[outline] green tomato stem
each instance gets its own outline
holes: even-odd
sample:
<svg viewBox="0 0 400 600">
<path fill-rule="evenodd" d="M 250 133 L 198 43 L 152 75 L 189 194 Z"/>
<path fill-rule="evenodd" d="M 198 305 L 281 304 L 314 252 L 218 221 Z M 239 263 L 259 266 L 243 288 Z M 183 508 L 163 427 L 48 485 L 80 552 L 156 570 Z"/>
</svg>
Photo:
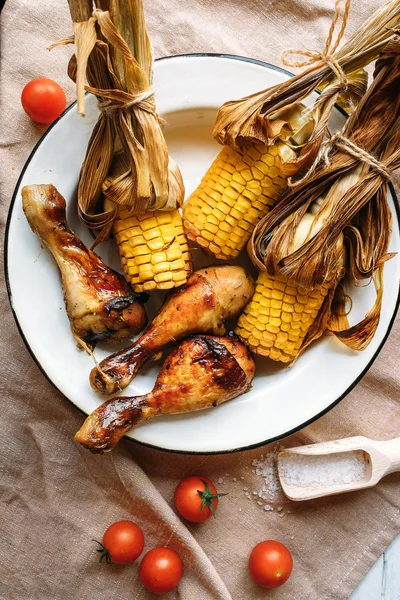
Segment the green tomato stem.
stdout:
<svg viewBox="0 0 400 600">
<path fill-rule="evenodd" d="M 215 511 L 212 502 L 214 499 L 218 499 L 220 497 L 228 495 L 227 493 L 219 493 L 215 494 L 211 493 L 209 484 L 205 480 L 201 480 L 205 486 L 206 489 L 204 491 L 198 490 L 197 491 L 202 500 L 200 511 L 202 511 L 207 505 L 215 519 Z"/>
<path fill-rule="evenodd" d="M 112 565 L 113 565 L 111 558 L 108 551 L 101 542 L 97 541 L 98 540 L 92 540 L 97 543 L 100 547 L 95 550 L 101 554 L 99 558 L 99 564 L 102 564 L 102 562 L 105 558 L 107 564 Z"/>
</svg>

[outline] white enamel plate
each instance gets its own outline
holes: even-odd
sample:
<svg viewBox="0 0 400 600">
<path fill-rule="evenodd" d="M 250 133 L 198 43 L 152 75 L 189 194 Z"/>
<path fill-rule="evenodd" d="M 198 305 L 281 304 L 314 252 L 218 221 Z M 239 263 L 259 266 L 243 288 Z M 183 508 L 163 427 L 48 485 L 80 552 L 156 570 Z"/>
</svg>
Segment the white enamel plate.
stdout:
<svg viewBox="0 0 400 600">
<path fill-rule="evenodd" d="M 142 443 L 174 451 L 209 453 L 234 451 L 266 443 L 288 435 L 321 416 L 347 394 L 365 373 L 379 352 L 388 335 L 397 309 L 399 297 L 400 261 L 398 255 L 386 264 L 384 276 L 385 288 L 380 324 L 372 342 L 362 354 L 350 351 L 332 337 L 324 337 L 310 347 L 292 367 L 281 366 L 267 360 L 257 360 L 257 370 L 253 387 L 248 393 L 214 409 L 180 416 L 157 418 L 134 429 L 129 437 Z M 87 96 L 87 117 L 81 118 L 73 104 L 47 132 L 29 158 L 18 183 L 10 209 L 6 238 L 6 270 L 11 304 L 22 335 L 32 355 L 48 378 L 75 406 L 88 415 L 103 400 L 89 386 L 88 375 L 93 365 L 92 358 L 77 349 L 69 328 L 58 271 L 52 257 L 29 227 L 21 208 L 21 188 L 26 184 L 53 183 L 67 200 L 69 222 L 76 234 L 90 245 L 91 238 L 76 216 L 75 198 L 79 172 L 92 128 L 97 118 L 96 101 Z M 220 148 L 213 138 L 211 132 L 217 110 L 226 101 L 239 98 L 285 80 L 290 75 L 269 65 L 237 57 L 196 55 L 171 57 L 157 61 L 155 65 L 155 86 L 157 109 L 166 122 L 165 134 L 171 154 L 182 170 L 187 196 L 197 185 Z M 147 364 L 123 395 L 135 395 L 147 392 L 152 388 L 160 366 L 160 362 Z M 355 323 L 369 310 L 374 300 L 373 285 L 357 288 L 350 320 Z M 106 262 L 119 269 L 114 242 L 110 240 L 97 249 Z M 390 200 L 394 226 L 390 251 L 399 252 L 399 220 L 392 194 Z M 94 353 L 100 361 L 112 351 L 99 346 Z M 161 294 L 150 301 L 149 316 L 162 298 Z M 343 117 L 338 111 L 334 117 L 336 128 L 343 122 Z"/>
</svg>

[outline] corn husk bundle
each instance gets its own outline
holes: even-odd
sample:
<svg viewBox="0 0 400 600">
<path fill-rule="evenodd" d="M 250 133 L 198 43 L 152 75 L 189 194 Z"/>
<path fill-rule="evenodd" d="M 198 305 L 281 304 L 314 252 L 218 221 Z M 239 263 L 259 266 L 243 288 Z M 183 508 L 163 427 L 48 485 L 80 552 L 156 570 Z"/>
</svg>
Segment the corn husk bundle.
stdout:
<svg viewBox="0 0 400 600">
<path fill-rule="evenodd" d="M 142 0 L 96 0 L 97 9 L 93 10 L 92 0 L 69 0 L 75 36 L 58 43 L 75 43 L 75 53 L 70 61 L 68 71 L 77 88 L 78 112 L 85 114 L 85 90 L 97 96 L 100 115 L 92 133 L 80 175 L 78 189 L 78 210 L 80 218 L 89 228 L 98 232 L 94 245 L 107 238 L 112 231 L 117 242 L 122 264 L 126 277 L 136 292 L 172 288 L 184 284 L 192 268 L 191 256 L 183 228 L 183 222 L 179 210 L 184 198 L 184 187 L 180 170 L 169 156 L 157 114 L 152 87 L 153 59 L 145 22 Z M 85 87 L 85 77 L 89 84 Z"/>
<path fill-rule="evenodd" d="M 218 113 L 213 133 L 215 137 L 224 147 L 204 176 L 200 184 L 185 204 L 183 210 L 185 232 L 189 238 L 222 260 L 234 259 L 245 246 L 255 226 L 275 204 L 286 188 L 288 179 L 312 163 L 327 132 L 328 122 L 335 103 L 339 101 L 350 113 L 365 92 L 367 85 L 367 74 L 362 68 L 377 58 L 383 46 L 395 36 L 392 30 L 400 21 L 400 3 L 393 0 L 375 13 L 342 48 L 338 49 L 347 22 L 350 0 L 346 0 L 339 34 L 333 43 L 334 31 L 341 17 L 341 0 L 337 0 L 334 17 L 323 53 L 305 52 L 307 59 L 297 65 L 311 65 L 305 72 L 283 83 L 240 100 L 224 104 Z M 321 95 L 306 109 L 302 101 L 318 89 Z"/>
<path fill-rule="evenodd" d="M 391 234 L 391 214 L 387 202 L 388 181 L 391 171 L 400 167 L 400 38 L 396 38 L 384 49 L 376 66 L 373 83 L 340 134 L 333 137 L 323 152 L 324 158 L 309 178 L 285 196 L 257 226 L 248 245 L 249 255 L 256 266 L 261 270 L 257 302 L 262 302 L 265 295 L 263 290 L 273 282 L 300 295 L 304 306 L 312 297 L 312 306 L 308 313 L 313 317 L 304 328 L 304 334 L 292 348 L 293 352 L 274 346 L 273 353 L 283 352 L 285 361 L 293 360 L 314 339 L 320 336 L 326 328 L 333 332 L 341 341 L 354 350 L 362 350 L 369 344 L 378 326 L 383 292 L 383 265 L 393 255 L 387 252 Z M 367 279 L 373 279 L 377 294 L 374 306 L 360 323 L 350 327 L 346 313 L 343 286 L 336 286 L 345 273 L 350 281 L 356 282 Z M 250 304 L 247 314 L 241 317 L 238 333 L 249 340 L 254 308 Z"/>
<path fill-rule="evenodd" d="M 336 12 L 324 51 L 320 53 L 305 51 L 292 52 L 309 57 L 305 62 L 299 64 L 310 65 L 305 71 L 287 81 L 242 99 L 224 104 L 218 113 L 213 133 L 216 139 L 222 144 L 234 147 L 257 143 L 271 145 L 291 125 L 286 122 L 284 111 L 307 98 L 310 94 L 318 89 L 323 90 L 320 96 L 310 107 L 313 117 L 314 129 L 295 157 L 284 161 L 282 172 L 287 176 L 292 176 L 314 161 L 327 131 L 328 123 L 335 103 L 339 97 L 344 97 L 350 107 L 354 107 L 365 91 L 366 81 L 361 69 L 377 58 L 386 44 L 395 37 L 395 32 L 400 22 L 400 3 L 396 0 L 391 0 L 373 14 L 342 47 L 338 49 L 347 19 L 350 1 L 346 0 L 344 22 L 337 38 L 332 47 L 333 28 L 337 23 L 340 13 L 340 0 L 336 0 Z M 339 80 L 342 73 L 347 76 L 347 82 Z"/>
<path fill-rule="evenodd" d="M 77 85 L 78 111 L 83 115 L 85 111 L 85 90 L 95 95 L 99 100 L 100 115 L 92 133 L 80 175 L 78 191 L 78 204 L 80 216 L 88 227 L 95 230 L 102 229 L 104 238 L 109 232 L 117 210 L 103 210 L 103 195 L 117 205 L 133 209 L 137 214 L 146 211 L 177 209 L 183 203 L 184 187 L 179 169 L 169 155 L 156 111 L 152 85 L 153 58 L 144 18 L 142 0 L 96 0 L 96 10 L 91 0 L 68 0 L 73 23 L 74 37 L 63 40 L 57 44 L 75 43 L 75 53 L 69 64 L 68 72 Z M 85 77 L 89 85 L 85 86 Z"/>
</svg>

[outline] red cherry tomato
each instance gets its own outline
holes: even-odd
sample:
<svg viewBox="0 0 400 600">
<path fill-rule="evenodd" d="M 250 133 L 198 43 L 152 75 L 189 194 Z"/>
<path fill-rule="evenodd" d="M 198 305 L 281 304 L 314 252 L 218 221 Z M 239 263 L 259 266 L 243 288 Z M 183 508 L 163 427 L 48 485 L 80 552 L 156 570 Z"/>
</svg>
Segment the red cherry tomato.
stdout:
<svg viewBox="0 0 400 600">
<path fill-rule="evenodd" d="M 63 89 L 53 80 L 45 78 L 36 78 L 29 82 L 22 91 L 21 100 L 22 105 L 25 111 L 34 122 L 45 124 L 50 124 L 63 112 L 66 106 L 66 98 Z"/>
<path fill-rule="evenodd" d="M 214 515 L 218 505 L 218 498 L 227 494 L 217 494 L 217 491 L 213 483 L 205 477 L 195 476 L 191 476 L 181 481 L 175 490 L 174 499 L 175 506 L 180 515 L 187 520 L 193 522 L 202 522 Z"/>
<path fill-rule="evenodd" d="M 122 520 L 112 524 L 104 533 L 102 548 L 97 551 L 101 552 L 100 563 L 105 558 L 107 563 L 113 563 L 121 565 L 126 565 L 136 560 L 143 550 L 144 544 L 144 536 L 142 530 L 132 521 L 126 520 Z"/>
<path fill-rule="evenodd" d="M 252 577 L 255 582 L 264 587 L 270 589 L 278 587 L 287 581 L 291 573 L 293 565 L 292 557 L 288 549 L 278 541 L 268 540 L 259 543 L 253 549 L 249 558 L 249 570 Z"/>
<path fill-rule="evenodd" d="M 163 594 L 168 592 L 175 588 L 179 583 L 182 577 L 183 571 L 183 566 L 180 558 L 177 553 L 170 549 L 165 547 L 156 547 L 146 553 L 140 564 L 139 575 L 144 587 L 149 591 L 156 594 Z"/>
</svg>

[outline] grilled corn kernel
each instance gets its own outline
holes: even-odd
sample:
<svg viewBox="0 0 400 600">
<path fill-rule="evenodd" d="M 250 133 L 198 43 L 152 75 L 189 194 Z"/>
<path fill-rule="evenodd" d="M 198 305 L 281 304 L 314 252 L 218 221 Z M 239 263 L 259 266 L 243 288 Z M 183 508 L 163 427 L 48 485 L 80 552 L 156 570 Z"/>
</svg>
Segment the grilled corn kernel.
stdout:
<svg viewBox="0 0 400 600">
<path fill-rule="evenodd" d="M 126 277 L 136 292 L 149 291 L 156 289 L 168 289 L 184 284 L 192 269 L 191 255 L 183 229 L 182 218 L 178 210 L 149 212 L 133 216 L 132 212 L 122 207 L 113 225 L 113 231 L 118 245 L 122 263 Z"/>
<path fill-rule="evenodd" d="M 268 148 L 260 144 L 255 146 L 245 147 L 235 150 L 227 146 L 222 150 L 203 178 L 199 186 L 192 194 L 183 207 L 184 226 L 188 238 L 211 251 L 218 258 L 227 260 L 236 257 L 246 244 L 255 226 L 274 204 L 286 186 L 286 181 L 280 174 L 281 161 L 277 149 L 273 146 Z M 228 240 L 221 236 L 221 231 L 228 234 Z"/>
<path fill-rule="evenodd" d="M 240 316 L 235 332 L 249 345 L 251 350 L 256 353 L 284 363 L 292 362 L 298 355 L 301 350 L 305 338 L 320 310 L 331 286 L 331 282 L 327 281 L 313 289 L 308 295 L 304 295 L 304 290 L 292 285 L 282 276 L 272 277 L 264 272 L 260 272 L 257 280 L 255 294 Z"/>
</svg>

